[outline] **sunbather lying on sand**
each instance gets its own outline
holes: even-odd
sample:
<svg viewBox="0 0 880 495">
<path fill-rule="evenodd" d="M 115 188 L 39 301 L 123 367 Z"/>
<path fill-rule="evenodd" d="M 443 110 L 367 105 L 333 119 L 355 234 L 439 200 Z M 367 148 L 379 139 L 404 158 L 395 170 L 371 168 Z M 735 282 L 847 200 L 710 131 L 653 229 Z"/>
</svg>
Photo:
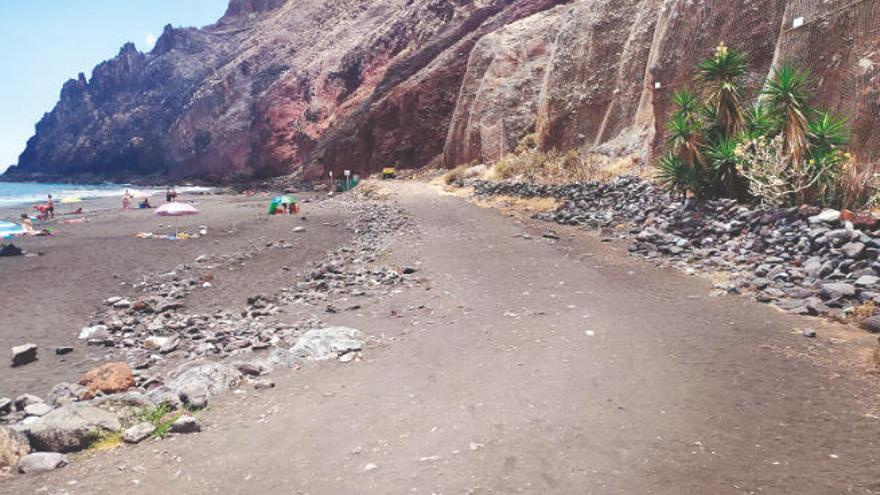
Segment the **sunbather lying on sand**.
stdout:
<svg viewBox="0 0 880 495">
<path fill-rule="evenodd" d="M 23 213 L 21 216 L 21 225 L 25 231 L 25 235 L 36 236 L 42 236 L 51 235 L 51 232 L 47 230 L 36 230 L 33 225 L 33 224 L 28 215 Z"/>
</svg>

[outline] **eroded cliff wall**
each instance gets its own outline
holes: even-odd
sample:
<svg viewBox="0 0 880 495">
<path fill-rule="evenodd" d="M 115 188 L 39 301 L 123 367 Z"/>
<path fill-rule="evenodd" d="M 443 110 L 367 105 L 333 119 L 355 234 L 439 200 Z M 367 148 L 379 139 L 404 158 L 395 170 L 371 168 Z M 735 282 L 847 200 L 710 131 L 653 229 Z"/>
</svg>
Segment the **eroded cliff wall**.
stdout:
<svg viewBox="0 0 880 495">
<path fill-rule="evenodd" d="M 749 52 L 753 66 L 751 90 L 759 89 L 774 63 L 789 61 L 812 69 L 819 103 L 849 118 L 854 130 L 853 149 L 862 162 L 875 161 L 879 153 L 877 61 L 880 40 L 875 28 L 880 0 L 380 0 L 232 0 L 226 14 L 216 24 L 200 29 L 167 28 L 151 53 L 140 53 L 127 44 L 116 58 L 65 84 L 58 105 L 42 119 L 11 177 L 73 177 L 92 174 L 111 179 L 150 175 L 229 180 L 300 172 L 306 178 L 344 169 L 365 173 L 392 164 L 414 168 L 438 161 L 448 166 L 475 161 L 491 162 L 515 146 L 525 133 L 535 132 L 543 148 L 602 150 L 609 153 L 637 153 L 647 164 L 661 147 L 671 93 L 689 83 L 697 61 L 710 55 L 720 41 Z"/>
</svg>

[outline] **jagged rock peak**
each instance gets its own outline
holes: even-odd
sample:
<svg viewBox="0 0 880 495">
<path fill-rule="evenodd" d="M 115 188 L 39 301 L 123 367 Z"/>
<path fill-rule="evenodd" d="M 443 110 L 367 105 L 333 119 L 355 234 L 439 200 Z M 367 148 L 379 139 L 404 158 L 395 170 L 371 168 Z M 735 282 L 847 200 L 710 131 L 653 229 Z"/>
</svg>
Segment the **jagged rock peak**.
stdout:
<svg viewBox="0 0 880 495">
<path fill-rule="evenodd" d="M 276 9 L 285 4 L 287 0 L 231 0 L 226 12 L 224 18 L 238 17 L 255 13 L 260 13 L 270 11 Z"/>
</svg>

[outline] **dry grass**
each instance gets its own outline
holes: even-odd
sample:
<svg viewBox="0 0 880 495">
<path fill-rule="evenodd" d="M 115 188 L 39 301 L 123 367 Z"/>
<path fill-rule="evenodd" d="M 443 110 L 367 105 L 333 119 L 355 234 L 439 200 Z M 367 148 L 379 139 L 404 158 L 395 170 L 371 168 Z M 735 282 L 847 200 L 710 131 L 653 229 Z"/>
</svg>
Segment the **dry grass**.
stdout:
<svg viewBox="0 0 880 495">
<path fill-rule="evenodd" d="M 362 181 L 355 190 L 357 194 L 359 194 L 368 199 L 381 200 L 386 200 L 391 197 L 391 193 L 382 186 L 381 182 L 373 179 L 367 179 L 369 180 Z"/>
<path fill-rule="evenodd" d="M 852 314 L 852 320 L 859 323 L 875 314 L 876 306 L 873 301 L 867 301 L 861 305 L 854 308 Z"/>
<path fill-rule="evenodd" d="M 466 171 L 471 166 L 467 164 L 463 164 L 458 166 L 444 174 L 443 179 L 446 184 L 450 185 L 456 182 L 465 178 Z"/>
<path fill-rule="evenodd" d="M 628 155 L 624 157 L 614 158 L 598 154 L 591 154 L 584 156 L 575 150 L 570 150 L 564 153 L 554 151 L 542 152 L 535 149 L 528 149 L 520 153 L 509 154 L 493 166 L 491 177 L 497 180 L 514 180 L 550 184 L 559 184 L 577 182 L 607 181 L 619 176 L 632 173 L 638 169 L 639 159 L 637 155 Z"/>
<path fill-rule="evenodd" d="M 876 165 L 857 164 L 852 160 L 844 163 L 837 186 L 840 192 L 841 200 L 841 207 L 851 209 L 860 209 L 868 207 L 875 207 L 880 199 L 880 175 L 876 171 Z"/>
<path fill-rule="evenodd" d="M 497 195 L 499 196 L 481 197 L 476 197 L 472 199 L 472 203 L 485 208 L 490 208 L 497 209 L 507 214 L 518 216 L 522 216 L 529 217 L 535 214 L 549 212 L 556 210 L 559 206 L 559 202 L 554 198 L 546 197 L 526 198 L 515 196 Z"/>
<path fill-rule="evenodd" d="M 493 171 L 495 178 L 502 180 L 518 180 L 531 182 L 552 183 L 577 182 L 588 182 L 595 179 L 598 174 L 599 168 L 598 163 L 590 157 L 581 157 L 576 151 L 571 150 L 563 154 L 553 151 L 541 152 L 534 149 L 530 149 L 520 154 L 509 154 L 495 164 Z"/>
</svg>

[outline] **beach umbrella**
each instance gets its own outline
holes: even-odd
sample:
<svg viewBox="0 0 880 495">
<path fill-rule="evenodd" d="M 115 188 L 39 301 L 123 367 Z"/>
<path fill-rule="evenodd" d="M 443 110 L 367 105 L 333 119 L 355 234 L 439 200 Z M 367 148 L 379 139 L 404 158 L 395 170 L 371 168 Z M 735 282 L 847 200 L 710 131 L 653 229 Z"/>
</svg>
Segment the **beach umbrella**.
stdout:
<svg viewBox="0 0 880 495">
<path fill-rule="evenodd" d="M 179 216 L 194 215 L 199 213 L 196 208 L 189 204 L 173 202 L 163 205 L 156 210 L 156 215 L 163 216 Z"/>
<path fill-rule="evenodd" d="M 82 199 L 78 197 L 65 197 L 60 200 L 60 203 L 65 204 L 74 203 L 78 203 L 82 202 Z"/>
<path fill-rule="evenodd" d="M 288 195 L 282 195 L 274 198 L 270 204 L 268 211 L 269 214 L 273 214 L 281 205 L 291 205 L 297 203 L 297 199 L 292 196 Z"/>
</svg>

